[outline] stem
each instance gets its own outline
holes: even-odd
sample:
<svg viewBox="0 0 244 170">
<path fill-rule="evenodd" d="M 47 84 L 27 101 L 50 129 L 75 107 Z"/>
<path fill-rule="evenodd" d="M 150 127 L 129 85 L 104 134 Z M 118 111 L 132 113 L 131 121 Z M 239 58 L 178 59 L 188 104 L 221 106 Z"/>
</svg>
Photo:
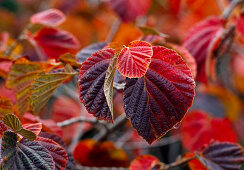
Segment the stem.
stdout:
<svg viewBox="0 0 244 170">
<path fill-rule="evenodd" d="M 11 56 L 12 53 L 17 46 L 21 43 L 22 43 L 22 42 L 25 38 L 25 34 L 28 29 L 32 26 L 32 24 L 28 24 L 26 27 L 20 34 L 16 40 L 11 46 L 6 49 L 4 54 L 6 58 L 7 57 Z"/>
<path fill-rule="evenodd" d="M 127 120 L 126 115 L 125 117 L 125 113 L 123 113 L 123 114 L 116 118 L 114 122 L 114 124 L 110 124 L 106 125 L 105 131 L 101 131 L 100 133 L 95 136 L 95 139 L 99 141 L 105 140 L 108 136 L 117 130 L 122 126 L 124 125 Z"/>
<path fill-rule="evenodd" d="M 224 19 L 230 18 L 229 17 L 230 15 L 235 8 L 240 4 L 244 2 L 244 0 L 232 0 L 229 6 L 223 11 L 222 16 Z"/>
<path fill-rule="evenodd" d="M 88 119 L 82 116 L 83 117 L 77 117 L 66 120 L 62 122 L 58 122 L 57 125 L 60 127 L 65 127 L 71 125 L 75 123 L 87 122 L 88 123 L 95 124 L 100 123 L 96 118 L 92 119 Z"/>
<path fill-rule="evenodd" d="M 115 20 L 111 28 L 109 33 L 108 34 L 107 39 L 106 37 L 106 42 L 111 42 L 116 34 L 118 30 L 121 23 L 121 21 L 120 20 L 116 20 L 116 22 Z"/>
<path fill-rule="evenodd" d="M 162 163 L 162 167 L 161 170 L 168 170 L 172 168 L 180 166 L 185 164 L 191 160 L 196 158 L 196 156 L 195 156 L 188 158 L 184 158 L 184 157 L 172 163 L 167 165 L 163 164 Z"/>
</svg>

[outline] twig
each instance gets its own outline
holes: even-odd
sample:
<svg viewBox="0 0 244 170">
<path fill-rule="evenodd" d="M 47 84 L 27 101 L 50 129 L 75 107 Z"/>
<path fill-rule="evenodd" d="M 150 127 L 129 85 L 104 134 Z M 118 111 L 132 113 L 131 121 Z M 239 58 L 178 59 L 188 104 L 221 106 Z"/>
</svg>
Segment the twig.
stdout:
<svg viewBox="0 0 244 170">
<path fill-rule="evenodd" d="M 17 46 L 21 43 L 22 43 L 22 42 L 25 38 L 25 34 L 28 29 L 32 26 L 32 24 L 28 24 L 26 27 L 20 34 L 16 40 L 11 46 L 6 49 L 4 53 L 5 57 L 9 57 Z"/>
<path fill-rule="evenodd" d="M 106 42 L 111 42 L 116 34 L 118 30 L 121 23 L 121 21 L 117 19 L 116 22 L 115 20 L 111 28 L 109 33 L 108 34 L 107 39 L 106 37 Z"/>
<path fill-rule="evenodd" d="M 230 15 L 235 8 L 240 4 L 244 2 L 244 0 L 232 0 L 229 6 L 223 11 L 222 16 L 224 19 L 230 18 L 229 17 Z"/>
<path fill-rule="evenodd" d="M 125 117 L 125 113 L 123 113 L 123 114 L 116 118 L 114 122 L 114 124 L 107 124 L 106 126 L 106 130 L 104 131 L 102 131 L 95 136 L 94 138 L 99 141 L 105 140 L 108 136 L 117 130 L 122 126 L 124 125 L 127 120 L 126 115 Z"/>
<path fill-rule="evenodd" d="M 192 156 L 194 157 L 186 158 L 184 157 L 178 160 L 177 160 L 174 162 L 170 164 L 165 165 L 165 164 L 162 163 L 162 167 L 161 170 L 168 170 L 172 168 L 180 166 L 185 164 L 191 160 L 196 158 L 196 156 Z"/>
<path fill-rule="evenodd" d="M 57 125 L 60 127 L 65 127 L 71 125 L 75 123 L 87 122 L 88 123 L 94 124 L 101 123 L 95 118 L 89 119 L 82 116 L 81 117 L 77 117 L 66 120 L 62 122 L 58 122 Z"/>
</svg>

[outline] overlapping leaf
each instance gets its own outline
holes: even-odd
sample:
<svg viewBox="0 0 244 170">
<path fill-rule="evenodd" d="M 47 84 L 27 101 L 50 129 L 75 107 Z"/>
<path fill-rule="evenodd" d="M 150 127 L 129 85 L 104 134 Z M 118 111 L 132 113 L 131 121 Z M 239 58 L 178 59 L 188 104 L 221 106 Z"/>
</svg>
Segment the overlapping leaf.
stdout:
<svg viewBox="0 0 244 170">
<path fill-rule="evenodd" d="M 126 114 L 133 126 L 138 132 L 147 142 L 151 143 L 162 136 L 180 122 L 191 105 L 194 97 L 194 86 L 195 88 L 194 80 L 191 74 L 191 71 L 183 60 L 176 52 L 166 48 L 158 46 L 159 47 L 153 47 L 153 54 L 152 61 L 147 72 L 143 77 L 136 79 L 126 79 L 126 85 L 124 91 L 124 105 Z"/>
<path fill-rule="evenodd" d="M 151 62 L 151 58 L 153 54 L 152 45 L 144 41 L 133 41 L 127 46 L 129 47 L 124 47 L 121 51 L 118 57 L 117 64 L 118 71 L 124 76 L 126 77 L 133 78 L 142 77 L 146 72 Z"/>
<path fill-rule="evenodd" d="M 79 61 L 76 60 L 76 56 L 72 54 L 68 53 L 65 54 L 60 56 L 59 59 L 61 61 L 67 64 L 71 64 L 69 65 L 79 68 L 81 67 L 81 64 L 77 62 Z"/>
<path fill-rule="evenodd" d="M 240 169 L 242 164 L 244 161 L 244 152 L 243 148 L 239 145 L 234 143 L 224 143 L 214 142 L 216 143 L 212 143 L 207 147 L 200 152 L 197 152 L 196 155 L 197 157 L 200 161 L 207 169 L 212 170 L 218 170 L 227 169 L 236 170 Z"/>
<path fill-rule="evenodd" d="M 13 105 L 10 99 L 6 97 L 2 96 L 0 96 L 0 118 L 2 119 L 6 114 L 10 114 L 14 112 Z"/>
<path fill-rule="evenodd" d="M 19 119 L 13 114 L 8 114 L 4 116 L 2 121 L 3 121 L 4 124 L 9 127 L 9 128 L 23 137 L 31 141 L 34 141 L 35 140 L 37 135 L 33 132 L 24 128 L 21 123 Z"/>
<path fill-rule="evenodd" d="M 17 110 L 20 114 L 24 114 L 29 108 L 29 99 L 30 91 L 32 87 L 34 80 L 39 76 L 37 75 L 41 72 L 50 70 L 53 67 L 48 64 L 34 62 L 30 62 L 26 60 L 22 61 L 21 59 L 12 65 L 6 82 L 6 86 L 9 88 L 14 89 L 14 92 L 15 90 L 17 96 L 17 100 L 15 106 Z"/>
<path fill-rule="evenodd" d="M 103 119 L 108 121 L 112 121 L 112 116 L 107 103 L 106 100 L 104 93 L 104 86 L 105 78 L 108 67 L 111 60 L 114 55 L 114 50 L 109 48 L 108 49 L 102 50 L 99 51 L 95 53 L 84 62 L 81 67 L 80 72 L 79 81 L 80 93 L 80 97 L 81 101 L 85 106 L 87 110 L 90 114 L 92 114 L 99 119 Z"/>
<path fill-rule="evenodd" d="M 55 9 L 49 9 L 35 14 L 30 18 L 30 22 L 33 24 L 39 24 L 47 26 L 52 26 L 54 27 L 59 25 L 64 22 L 66 18 L 65 19 L 65 15 L 59 10 Z"/>
<path fill-rule="evenodd" d="M 60 170 L 64 170 L 66 166 L 67 160 L 68 162 L 68 157 L 66 151 L 57 143 L 50 139 L 41 137 L 37 137 L 37 140 L 39 144 L 40 144 L 49 151 L 50 154 L 53 158 L 54 163 L 55 161 L 55 169 Z"/>
<path fill-rule="evenodd" d="M 151 5 L 151 0 L 110 0 L 110 4 L 113 9 L 122 20 L 126 22 L 135 20 L 137 17 L 142 16 L 146 14 Z"/>
<path fill-rule="evenodd" d="M 42 129 L 42 123 L 26 123 L 28 124 L 24 124 L 22 125 L 24 129 L 26 129 L 36 134 L 36 136 L 38 136 Z"/>
<path fill-rule="evenodd" d="M 105 78 L 104 87 L 104 92 L 108 106 L 110 110 L 112 116 L 113 118 L 113 84 L 116 71 L 116 64 L 118 55 L 117 56 L 116 53 L 114 57 L 110 63 L 108 68 L 107 71 Z"/>
<path fill-rule="evenodd" d="M 51 155 L 50 155 L 48 150 L 40 145 L 39 143 L 35 142 L 31 142 L 26 140 L 22 140 L 19 142 L 17 142 L 17 136 L 15 133 L 11 132 L 5 132 L 3 137 L 2 139 L 1 152 L 3 160 L 2 165 L 3 169 L 9 170 L 28 169 L 39 169 L 52 170 L 55 168 L 55 164 Z"/>
<path fill-rule="evenodd" d="M 79 51 L 76 55 L 76 58 L 79 63 L 82 63 L 89 57 L 94 53 L 98 51 L 103 49 L 104 47 L 108 45 L 109 44 L 105 42 L 101 42 L 99 43 L 95 43 L 88 46 Z"/>
<path fill-rule="evenodd" d="M 54 58 L 56 59 L 63 54 L 68 53 L 68 52 L 73 54 L 77 51 L 79 47 L 79 43 L 78 41 L 72 34 L 65 31 L 53 28 L 42 28 L 38 33 L 33 36 L 31 42 L 35 42 L 34 45 L 40 47 L 45 55 L 50 58 Z"/>
<path fill-rule="evenodd" d="M 225 119 L 217 118 L 213 118 L 209 115 L 203 111 L 200 110 L 196 110 L 189 113 L 184 120 L 181 125 L 182 137 L 183 146 L 189 150 L 192 151 L 199 149 L 205 144 L 208 144 L 211 140 L 215 140 L 223 142 L 237 142 L 237 137 L 235 132 L 229 120 Z"/>
<path fill-rule="evenodd" d="M 213 49 L 212 48 L 218 41 L 220 38 L 221 34 L 223 31 L 223 26 L 224 22 L 221 18 L 217 17 L 212 17 L 203 21 L 196 25 L 188 32 L 188 36 L 185 39 L 183 45 L 194 57 L 196 59 L 197 65 L 197 80 L 206 83 L 207 81 L 205 70 L 205 62 L 206 58 Z"/>
<path fill-rule="evenodd" d="M 75 75 L 75 73 L 69 72 L 68 73 L 65 69 L 64 72 L 56 73 L 40 73 L 38 77 L 38 79 L 36 79 L 31 90 L 31 94 L 30 98 L 31 108 L 34 113 L 39 113 L 42 108 L 48 101 L 51 96 L 58 87 L 65 81 Z"/>
</svg>

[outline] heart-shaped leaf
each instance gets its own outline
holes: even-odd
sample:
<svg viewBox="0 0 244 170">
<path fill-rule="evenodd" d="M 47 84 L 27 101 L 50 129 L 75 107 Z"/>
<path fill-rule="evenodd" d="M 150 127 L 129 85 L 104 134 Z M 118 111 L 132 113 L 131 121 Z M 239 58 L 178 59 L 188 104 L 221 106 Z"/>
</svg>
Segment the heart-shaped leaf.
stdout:
<svg viewBox="0 0 244 170">
<path fill-rule="evenodd" d="M 118 57 L 117 64 L 118 70 L 122 75 L 126 77 L 133 78 L 142 77 L 146 72 L 148 68 L 151 61 L 151 57 L 153 56 L 153 52 L 151 44 L 148 43 L 144 41 L 133 41 L 127 46 L 129 47 L 124 47 L 121 51 Z"/>
<path fill-rule="evenodd" d="M 2 119 L 6 114 L 10 114 L 14 112 L 13 104 L 12 103 L 10 99 L 6 97 L 2 96 L 0 96 L 0 118 Z"/>
<path fill-rule="evenodd" d="M 55 168 L 55 164 L 52 157 L 47 149 L 43 147 L 37 142 L 31 142 L 26 140 L 22 140 L 19 142 L 17 142 L 17 136 L 15 133 L 6 131 L 2 139 L 1 151 L 3 160 L 2 165 L 3 169 L 9 170 L 28 169 L 39 169 L 52 170 Z"/>
<path fill-rule="evenodd" d="M 142 16 L 146 14 L 151 5 L 151 0 L 110 0 L 110 4 L 114 11 L 119 15 L 122 20 L 126 22 L 131 21 L 136 19 L 137 17 Z"/>
<path fill-rule="evenodd" d="M 57 143 L 50 139 L 41 137 L 37 137 L 37 140 L 39 144 L 40 144 L 49 151 L 50 155 L 52 156 L 55 163 L 55 169 L 60 170 L 64 170 L 66 166 L 67 160 L 68 162 L 68 157 L 66 151 Z"/>
<path fill-rule="evenodd" d="M 212 48 L 219 39 L 221 36 L 222 31 L 223 33 L 223 25 L 224 21 L 221 18 L 217 17 L 211 17 L 197 24 L 188 32 L 188 36 L 185 39 L 183 45 L 195 58 L 197 63 L 197 80 L 202 82 L 205 83 L 207 82 L 207 79 L 205 71 L 205 61 Z"/>
<path fill-rule="evenodd" d="M 195 83 L 190 70 L 186 64 L 178 54 L 174 51 L 161 46 L 153 47 L 153 54 L 152 61 L 147 72 L 143 77 L 136 79 L 126 79 L 126 85 L 124 91 L 124 105 L 126 114 L 133 126 L 138 132 L 147 142 L 151 143 L 162 136 L 180 122 L 191 105 L 193 100 Z"/>
<path fill-rule="evenodd" d="M 81 67 L 80 72 L 79 78 L 80 98 L 81 102 L 84 104 L 87 110 L 90 114 L 92 114 L 99 119 L 107 120 L 108 121 L 112 121 L 112 116 L 105 98 L 104 92 L 103 87 L 104 89 L 105 76 L 110 62 L 115 53 L 113 49 L 107 48 L 109 49 L 101 50 L 95 53 L 84 62 Z"/>
<path fill-rule="evenodd" d="M 35 14 L 31 17 L 30 22 L 33 24 L 39 24 L 47 26 L 51 26 L 54 27 L 59 25 L 63 23 L 65 20 L 66 19 L 64 14 L 60 10 L 54 9 L 49 9 Z"/>
<path fill-rule="evenodd" d="M 38 48 L 41 47 L 43 54 L 50 58 L 54 58 L 56 59 L 60 56 L 68 52 L 72 54 L 76 53 L 79 47 L 80 46 L 78 41 L 72 34 L 65 31 L 53 28 L 43 28 L 32 37 L 30 37 L 30 42 L 35 44 L 33 44 L 33 45 Z"/>
</svg>

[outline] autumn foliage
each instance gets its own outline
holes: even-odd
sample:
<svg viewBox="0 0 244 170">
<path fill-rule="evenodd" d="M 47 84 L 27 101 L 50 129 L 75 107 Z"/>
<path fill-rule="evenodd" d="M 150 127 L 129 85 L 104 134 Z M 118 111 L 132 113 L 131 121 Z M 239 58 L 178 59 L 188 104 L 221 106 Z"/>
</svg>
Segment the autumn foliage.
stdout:
<svg viewBox="0 0 244 170">
<path fill-rule="evenodd" d="M 94 167 L 103 168 L 128 168 L 132 170 L 166 170 L 174 168 L 197 170 L 241 169 L 244 161 L 243 137 L 244 123 L 244 73 L 243 65 L 244 37 L 244 0 L 77 0 L 44 0 L 39 2 L 31 0 L 12 0 L 0 2 L 0 137 L 1 141 L 0 168 L 5 170 L 30 169 L 64 170 L 83 169 Z"/>
</svg>

